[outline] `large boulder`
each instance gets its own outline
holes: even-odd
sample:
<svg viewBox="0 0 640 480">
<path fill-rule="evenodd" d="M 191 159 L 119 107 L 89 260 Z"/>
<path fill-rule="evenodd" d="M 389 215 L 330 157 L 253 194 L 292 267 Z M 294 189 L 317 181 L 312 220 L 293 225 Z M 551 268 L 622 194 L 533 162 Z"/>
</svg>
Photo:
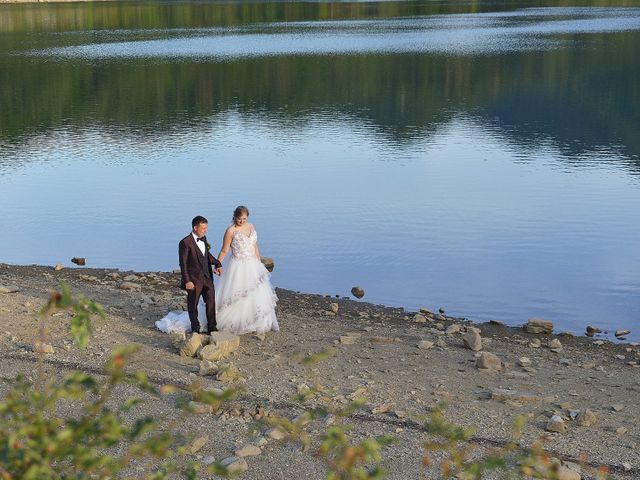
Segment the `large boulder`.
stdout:
<svg viewBox="0 0 640 480">
<path fill-rule="evenodd" d="M 471 330 L 463 336 L 463 340 L 465 347 L 474 351 L 478 351 L 482 349 L 482 339 L 479 333 L 475 330 Z"/>
<path fill-rule="evenodd" d="M 202 348 L 203 347 L 203 343 L 201 335 L 197 333 L 193 333 L 188 339 L 183 342 L 179 349 L 180 356 L 191 357 L 195 357 Z"/>
<path fill-rule="evenodd" d="M 503 368 L 502 362 L 498 356 L 492 353 L 488 352 L 482 352 L 476 361 L 476 365 L 478 369 L 485 370 L 489 370 L 498 372 L 502 370 Z"/>
<path fill-rule="evenodd" d="M 357 298 L 359 299 L 364 297 L 365 294 L 364 289 L 358 286 L 354 286 L 351 290 L 352 295 Z"/>
<path fill-rule="evenodd" d="M 236 335 L 226 332 L 213 332 L 210 337 L 210 343 L 201 349 L 198 353 L 198 357 L 202 360 L 207 360 L 213 362 L 215 362 L 223 359 L 238 349 L 240 345 L 240 337 Z"/>
</svg>

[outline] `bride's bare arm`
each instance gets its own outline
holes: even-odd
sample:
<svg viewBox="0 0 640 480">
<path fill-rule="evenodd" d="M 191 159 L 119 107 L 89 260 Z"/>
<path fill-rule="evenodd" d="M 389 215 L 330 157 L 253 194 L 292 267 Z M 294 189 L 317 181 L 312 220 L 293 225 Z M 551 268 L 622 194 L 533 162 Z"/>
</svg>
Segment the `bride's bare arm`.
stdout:
<svg viewBox="0 0 640 480">
<path fill-rule="evenodd" d="M 228 252 L 228 251 L 230 247 L 233 235 L 232 231 L 232 227 L 229 227 L 225 232 L 223 239 L 223 244 L 221 249 L 217 257 L 220 262 L 222 262 Z"/>
</svg>

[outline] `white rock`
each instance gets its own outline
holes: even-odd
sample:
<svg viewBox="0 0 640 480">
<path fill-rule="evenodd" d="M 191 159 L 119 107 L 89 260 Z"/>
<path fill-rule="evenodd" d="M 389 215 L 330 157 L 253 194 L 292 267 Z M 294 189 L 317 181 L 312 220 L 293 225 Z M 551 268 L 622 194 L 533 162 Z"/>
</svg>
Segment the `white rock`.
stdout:
<svg viewBox="0 0 640 480">
<path fill-rule="evenodd" d="M 245 446 L 235 451 L 234 455 L 241 458 L 251 456 L 256 456 L 261 454 L 262 450 L 258 447 L 254 445 L 245 445 Z"/>
<path fill-rule="evenodd" d="M 476 361 L 476 365 L 478 369 L 489 370 L 498 372 L 502 370 L 503 366 L 501 361 L 499 357 L 493 353 L 487 352 L 482 352 Z"/>
<path fill-rule="evenodd" d="M 191 454 L 195 454 L 196 453 L 203 448 L 206 444 L 208 440 L 209 439 L 205 436 L 201 436 L 193 440 L 189 447 L 189 450 Z"/>
<path fill-rule="evenodd" d="M 198 353 L 198 357 L 203 360 L 216 361 L 221 360 L 237 350 L 240 345 L 240 337 L 226 332 L 213 332 L 210 337 L 209 344 L 202 348 Z"/>
<path fill-rule="evenodd" d="M 434 347 L 434 342 L 426 340 L 423 340 L 418 343 L 417 348 L 425 350 L 428 350 Z"/>
<path fill-rule="evenodd" d="M 465 347 L 470 349 L 474 351 L 478 351 L 482 349 L 482 339 L 479 333 L 473 330 L 472 330 L 463 335 L 463 340 Z"/>
<path fill-rule="evenodd" d="M 558 349 L 562 348 L 562 345 L 559 339 L 555 338 L 550 340 L 549 340 L 548 344 L 547 344 L 550 349 Z"/>
<path fill-rule="evenodd" d="M 240 458 L 234 456 L 223 459 L 220 463 L 227 468 L 227 472 L 230 474 L 235 475 L 248 471 L 248 464 L 244 458 Z"/>
<path fill-rule="evenodd" d="M 445 334 L 450 335 L 452 335 L 460 332 L 462 330 L 461 329 L 460 325 L 456 324 L 451 324 L 453 325 L 449 325 L 445 331 Z"/>
<path fill-rule="evenodd" d="M 554 326 L 552 322 L 550 321 L 538 318 L 530 318 L 524 328 L 527 332 L 535 334 L 539 334 L 543 333 L 546 334 L 550 334 L 553 332 Z"/>
<path fill-rule="evenodd" d="M 531 366 L 531 360 L 527 357 L 520 357 L 518 360 L 518 365 L 522 367 L 527 367 Z"/>
<path fill-rule="evenodd" d="M 333 313 L 337 314 L 339 310 L 339 304 L 337 303 L 330 303 L 330 309 Z"/>
<path fill-rule="evenodd" d="M 413 317 L 413 322 L 422 324 L 427 323 L 427 318 L 423 315 L 419 313 Z"/>
</svg>

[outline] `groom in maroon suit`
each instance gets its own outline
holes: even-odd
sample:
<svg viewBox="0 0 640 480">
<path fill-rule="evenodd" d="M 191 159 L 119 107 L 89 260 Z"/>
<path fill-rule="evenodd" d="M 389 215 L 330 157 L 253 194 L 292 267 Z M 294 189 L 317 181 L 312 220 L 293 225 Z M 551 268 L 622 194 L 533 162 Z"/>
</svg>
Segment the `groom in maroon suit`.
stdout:
<svg viewBox="0 0 640 480">
<path fill-rule="evenodd" d="M 187 291 L 187 306 L 192 332 L 199 332 L 200 328 L 197 310 L 198 302 L 201 294 L 206 305 L 206 313 L 208 326 L 207 331 L 202 333 L 210 333 L 217 330 L 216 323 L 215 294 L 213 280 L 213 274 L 220 275 L 222 271 L 222 263 L 209 252 L 211 247 L 206 240 L 206 235 L 208 228 L 208 220 L 200 215 L 192 219 L 192 232 L 179 242 L 179 261 L 181 273 L 181 287 Z"/>
</svg>

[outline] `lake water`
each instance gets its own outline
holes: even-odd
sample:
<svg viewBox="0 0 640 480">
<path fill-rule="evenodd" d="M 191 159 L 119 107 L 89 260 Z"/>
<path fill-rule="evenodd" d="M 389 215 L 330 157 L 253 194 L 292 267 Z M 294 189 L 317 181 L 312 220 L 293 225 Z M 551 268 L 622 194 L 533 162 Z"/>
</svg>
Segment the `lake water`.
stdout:
<svg viewBox="0 0 640 480">
<path fill-rule="evenodd" d="M 86 256 L 88 266 L 143 270 L 171 270 L 177 267 L 177 241 L 190 231 L 190 219 L 198 213 L 209 218 L 209 238 L 217 249 L 234 207 L 245 203 L 258 230 L 263 254 L 275 258 L 274 285 L 288 289 L 347 296 L 353 285 L 363 286 L 367 301 L 416 309 L 424 305 L 478 321 L 498 319 L 517 326 L 535 315 L 553 320 L 560 329 L 581 333 L 587 325 L 640 330 L 640 7 L 639 1 L 574 3 L 474 2 L 453 5 L 434 2 L 315 3 L 156 3 L 28 5 L 0 5 L 0 261 L 10 263 L 67 264 L 72 256 Z"/>
</svg>

